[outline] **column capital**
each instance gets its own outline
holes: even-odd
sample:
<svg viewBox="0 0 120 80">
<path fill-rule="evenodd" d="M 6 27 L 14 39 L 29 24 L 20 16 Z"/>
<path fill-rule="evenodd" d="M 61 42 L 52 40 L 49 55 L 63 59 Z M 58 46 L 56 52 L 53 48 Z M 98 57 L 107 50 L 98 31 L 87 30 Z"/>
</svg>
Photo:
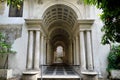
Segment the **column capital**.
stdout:
<svg viewBox="0 0 120 80">
<path fill-rule="evenodd" d="M 79 30 L 79 32 L 89 32 L 93 30 L 89 29 L 83 29 L 85 30 L 81 29 L 83 30 Z"/>
<path fill-rule="evenodd" d="M 81 25 L 92 25 L 94 23 L 94 19 L 80 19 L 79 21 L 78 19 L 78 24 Z"/>
<path fill-rule="evenodd" d="M 84 30 L 87 32 L 91 32 L 91 30 Z"/>
<path fill-rule="evenodd" d="M 79 30 L 79 32 L 84 32 L 86 30 Z"/>
<path fill-rule="evenodd" d="M 29 30 L 28 28 L 28 31 L 35 31 L 33 30 Z"/>
<path fill-rule="evenodd" d="M 41 31 L 38 29 L 34 30 L 37 31 Z"/>
</svg>

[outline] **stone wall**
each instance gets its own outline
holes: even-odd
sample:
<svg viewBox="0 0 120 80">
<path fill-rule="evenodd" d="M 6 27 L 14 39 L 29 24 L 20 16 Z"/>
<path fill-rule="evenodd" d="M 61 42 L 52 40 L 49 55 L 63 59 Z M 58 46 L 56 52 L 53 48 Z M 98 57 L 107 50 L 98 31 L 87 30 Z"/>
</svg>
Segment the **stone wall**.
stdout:
<svg viewBox="0 0 120 80">
<path fill-rule="evenodd" d="M 15 40 L 20 37 L 21 37 L 22 29 L 22 25 L 16 24 L 11 25 L 13 24 L 11 24 L 7 24 L 9 25 L 0 25 L 0 32 L 2 32 L 2 33 L 5 37 L 7 41 L 8 42 L 12 44 L 14 43 L 14 39 Z"/>
</svg>

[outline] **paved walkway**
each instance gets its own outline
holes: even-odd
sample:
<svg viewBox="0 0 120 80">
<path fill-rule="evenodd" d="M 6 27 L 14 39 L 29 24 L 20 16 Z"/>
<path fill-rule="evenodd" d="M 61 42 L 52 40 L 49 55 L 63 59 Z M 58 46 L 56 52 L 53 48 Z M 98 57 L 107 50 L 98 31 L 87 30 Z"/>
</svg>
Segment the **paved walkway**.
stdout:
<svg viewBox="0 0 120 80">
<path fill-rule="evenodd" d="M 57 66 L 54 65 L 52 66 L 48 66 L 47 68 L 43 73 L 43 78 L 80 78 L 79 74 L 75 72 L 73 68 L 71 66 L 63 65 L 55 65 Z"/>
</svg>

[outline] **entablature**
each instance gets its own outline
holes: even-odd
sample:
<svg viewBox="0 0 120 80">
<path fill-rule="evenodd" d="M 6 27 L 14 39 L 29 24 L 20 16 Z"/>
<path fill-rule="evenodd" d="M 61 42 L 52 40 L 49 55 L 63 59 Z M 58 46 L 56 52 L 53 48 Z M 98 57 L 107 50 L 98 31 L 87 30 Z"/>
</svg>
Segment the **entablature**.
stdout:
<svg viewBox="0 0 120 80">
<path fill-rule="evenodd" d="M 25 23 L 27 24 L 27 29 L 30 30 L 40 30 L 43 34 L 47 34 L 45 33 L 47 32 L 43 26 L 42 21 L 41 19 L 25 19 Z"/>
<path fill-rule="evenodd" d="M 86 30 L 91 30 L 92 26 L 94 23 L 94 19 L 80 19 L 82 20 L 78 20 L 78 24 L 80 32 L 82 29 L 83 31 Z"/>
</svg>

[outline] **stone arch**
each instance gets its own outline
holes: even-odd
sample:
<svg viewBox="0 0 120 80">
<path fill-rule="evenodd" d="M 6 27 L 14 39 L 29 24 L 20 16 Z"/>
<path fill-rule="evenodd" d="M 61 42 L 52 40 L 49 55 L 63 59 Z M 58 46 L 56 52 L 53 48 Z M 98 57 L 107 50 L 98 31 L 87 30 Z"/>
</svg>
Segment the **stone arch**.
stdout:
<svg viewBox="0 0 120 80">
<path fill-rule="evenodd" d="M 59 45 L 57 46 L 56 47 L 56 48 L 54 52 L 54 62 L 57 63 L 63 63 L 64 59 L 63 61 L 64 58 L 63 58 L 65 54 L 64 53 L 63 46 Z"/>
<path fill-rule="evenodd" d="M 69 36 L 71 35 L 71 31 L 67 28 L 62 28 L 61 26 L 57 26 L 56 28 L 56 26 L 52 28 L 51 29 L 49 32 L 48 36 L 51 36 L 52 32 L 58 29 L 62 29 L 67 32 Z"/>
<path fill-rule="evenodd" d="M 57 41 L 54 45 L 54 51 L 56 51 L 57 47 L 61 46 L 63 49 L 63 53 L 62 60 L 63 62 L 61 63 L 63 63 L 67 62 L 65 61 L 66 57 L 65 59 L 66 51 L 66 46 L 64 42 L 62 41 Z M 54 54 L 54 59 L 55 59 L 55 52 Z M 54 61 L 55 61 L 55 60 L 54 60 Z"/>
<path fill-rule="evenodd" d="M 64 26 L 69 26 L 71 28 L 74 26 L 77 20 L 77 16 L 78 17 L 74 10 L 70 7 L 66 5 L 62 4 L 55 4 L 57 5 L 53 5 L 48 8 L 47 9 L 44 13 L 43 15 L 43 19 L 44 25 L 47 27 L 45 28 L 50 28 L 48 27 L 53 26 L 57 24 L 57 25 Z"/>
<path fill-rule="evenodd" d="M 48 31 L 47 35 L 49 40 L 49 43 L 46 44 L 51 47 L 49 48 L 51 49 L 47 50 L 51 52 L 48 52 L 48 60 L 51 60 L 47 62 L 50 64 L 53 64 L 50 62 L 53 62 L 53 59 L 54 55 L 53 57 L 55 46 L 53 46 L 57 43 L 59 43 L 61 45 L 63 44 L 58 41 L 60 41 L 64 43 L 64 47 L 66 55 L 65 56 L 65 57 L 69 57 L 70 58 L 66 58 L 65 63 L 70 63 L 71 65 L 72 61 L 72 58 L 71 58 L 72 53 L 71 48 L 72 50 L 71 43 L 71 39 L 69 38 L 72 38 L 73 34 L 72 32 L 76 22 L 77 22 L 77 18 L 80 18 L 77 16 L 80 16 L 79 10 L 72 4 L 68 2 L 65 1 L 61 2 L 63 1 L 58 1 L 58 3 L 55 2 L 57 1 L 53 2 L 55 1 L 50 1 L 48 5 L 47 2 L 44 6 L 43 13 L 42 12 L 43 17 L 42 15 L 43 19 L 43 24 L 47 31 Z M 76 11 L 74 10 L 77 9 Z"/>
<path fill-rule="evenodd" d="M 66 47 L 63 41 L 58 41 L 54 44 L 54 48 L 56 48 L 58 46 L 62 46 L 64 49 Z"/>
<path fill-rule="evenodd" d="M 58 46 L 62 46 L 64 51 L 65 51 L 66 47 L 65 43 L 62 41 L 58 41 L 54 44 L 54 48 L 56 48 Z"/>
<path fill-rule="evenodd" d="M 68 45 L 69 43 L 69 37 L 71 37 L 71 35 L 65 30 L 61 28 L 57 28 L 52 31 L 51 32 L 49 35 L 50 38 L 50 42 L 53 44 L 57 42 L 58 41 L 63 41 L 65 45 Z"/>
<path fill-rule="evenodd" d="M 41 11 L 42 10 L 41 16 L 42 15 L 43 15 L 46 10 L 50 7 L 54 5 L 61 4 L 65 5 L 73 9 L 77 15 L 78 19 L 83 19 L 81 12 L 79 10 L 74 4 L 67 1 L 65 1 L 57 0 L 57 3 L 56 0 L 51 0 L 51 1 L 45 3 L 47 4 L 43 4 Z M 43 18 L 43 16 L 40 17 Z"/>
</svg>

